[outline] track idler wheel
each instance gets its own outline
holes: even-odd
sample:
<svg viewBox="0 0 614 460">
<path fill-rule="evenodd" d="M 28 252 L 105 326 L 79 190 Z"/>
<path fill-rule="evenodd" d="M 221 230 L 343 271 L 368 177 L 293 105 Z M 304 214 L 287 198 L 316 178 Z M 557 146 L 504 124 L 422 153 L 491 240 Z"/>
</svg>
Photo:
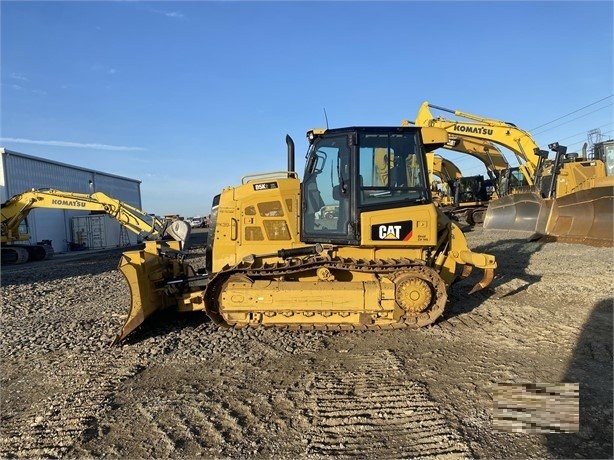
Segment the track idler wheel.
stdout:
<svg viewBox="0 0 614 460">
<path fill-rule="evenodd" d="M 406 324 L 415 327 L 422 327 L 431 324 L 443 313 L 447 299 L 447 293 L 445 284 L 437 272 L 427 267 L 416 267 L 409 270 L 404 270 L 394 275 L 393 280 L 395 287 L 395 299 L 397 304 L 404 312 L 402 319 Z"/>
</svg>

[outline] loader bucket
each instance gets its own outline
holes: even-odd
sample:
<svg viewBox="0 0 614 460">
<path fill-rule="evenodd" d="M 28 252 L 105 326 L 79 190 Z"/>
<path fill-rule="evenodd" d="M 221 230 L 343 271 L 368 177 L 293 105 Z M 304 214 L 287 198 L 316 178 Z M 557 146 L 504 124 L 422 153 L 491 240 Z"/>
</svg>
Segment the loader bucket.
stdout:
<svg viewBox="0 0 614 460">
<path fill-rule="evenodd" d="M 546 229 L 552 205 L 552 200 L 541 198 L 537 193 L 531 192 L 524 192 L 504 196 L 489 203 L 486 213 L 483 225 L 484 229 L 501 230 L 506 230 L 526 233 L 528 237 L 532 239 L 546 234 Z"/>
<path fill-rule="evenodd" d="M 562 197 L 555 200 L 546 230 L 547 238 L 566 242 L 586 244 L 596 246 L 614 246 L 614 222 L 613 217 L 614 195 L 614 186 L 602 186 L 576 192 Z"/>
<path fill-rule="evenodd" d="M 163 287 L 164 281 L 172 272 L 172 267 L 170 262 L 157 255 L 155 248 L 155 242 L 147 242 L 144 250 L 128 251 L 123 254 L 118 267 L 128 283 L 131 296 L 131 303 L 127 319 L 111 345 L 115 345 L 120 342 L 156 311 L 176 304 L 175 300 L 164 292 Z"/>
</svg>

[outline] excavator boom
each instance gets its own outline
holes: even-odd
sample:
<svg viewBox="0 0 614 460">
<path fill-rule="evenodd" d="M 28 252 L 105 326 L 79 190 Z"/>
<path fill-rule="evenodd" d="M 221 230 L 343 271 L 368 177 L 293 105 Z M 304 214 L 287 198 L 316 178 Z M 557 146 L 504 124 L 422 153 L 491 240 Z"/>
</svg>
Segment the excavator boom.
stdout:
<svg viewBox="0 0 614 460">
<path fill-rule="evenodd" d="M 529 133 L 508 122 L 482 117 L 464 112 L 445 108 L 424 102 L 419 109 L 415 122 L 416 126 L 435 126 L 445 129 L 451 137 L 474 139 L 479 140 L 478 145 L 484 146 L 483 141 L 488 141 L 505 147 L 512 151 L 521 164 L 521 170 L 528 184 L 533 185 L 534 176 L 539 163 L 540 157 L 537 153 L 540 149 Z M 466 122 L 458 120 L 451 120 L 441 117 L 434 117 L 431 113 L 430 108 L 436 109 L 453 114 L 457 116 L 476 121 L 474 122 Z M 504 160 L 498 165 L 503 166 L 506 161 Z"/>
</svg>

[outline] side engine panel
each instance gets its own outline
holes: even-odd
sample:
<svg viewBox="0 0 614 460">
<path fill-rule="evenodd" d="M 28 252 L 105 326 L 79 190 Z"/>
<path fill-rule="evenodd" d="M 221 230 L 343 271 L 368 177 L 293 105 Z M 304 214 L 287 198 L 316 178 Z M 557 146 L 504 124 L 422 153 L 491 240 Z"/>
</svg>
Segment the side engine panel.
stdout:
<svg viewBox="0 0 614 460">
<path fill-rule="evenodd" d="M 220 196 L 215 227 L 210 239 L 212 255 L 212 272 L 216 273 L 228 266 L 234 266 L 247 256 L 274 253 L 281 249 L 302 246 L 299 235 L 300 185 L 298 178 L 292 177 L 279 177 L 275 178 L 252 179 L 239 186 L 225 189 Z"/>
</svg>

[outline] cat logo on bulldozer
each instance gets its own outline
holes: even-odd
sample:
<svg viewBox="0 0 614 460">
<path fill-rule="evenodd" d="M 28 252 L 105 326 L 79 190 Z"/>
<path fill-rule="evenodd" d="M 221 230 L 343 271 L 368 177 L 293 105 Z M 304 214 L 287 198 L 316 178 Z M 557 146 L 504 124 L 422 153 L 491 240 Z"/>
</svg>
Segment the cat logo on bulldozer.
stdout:
<svg viewBox="0 0 614 460">
<path fill-rule="evenodd" d="M 372 225 L 371 234 L 371 239 L 375 241 L 390 240 L 395 240 L 408 241 L 412 236 L 412 221 L 403 221 L 399 222 L 395 222 L 383 224 Z"/>
</svg>

